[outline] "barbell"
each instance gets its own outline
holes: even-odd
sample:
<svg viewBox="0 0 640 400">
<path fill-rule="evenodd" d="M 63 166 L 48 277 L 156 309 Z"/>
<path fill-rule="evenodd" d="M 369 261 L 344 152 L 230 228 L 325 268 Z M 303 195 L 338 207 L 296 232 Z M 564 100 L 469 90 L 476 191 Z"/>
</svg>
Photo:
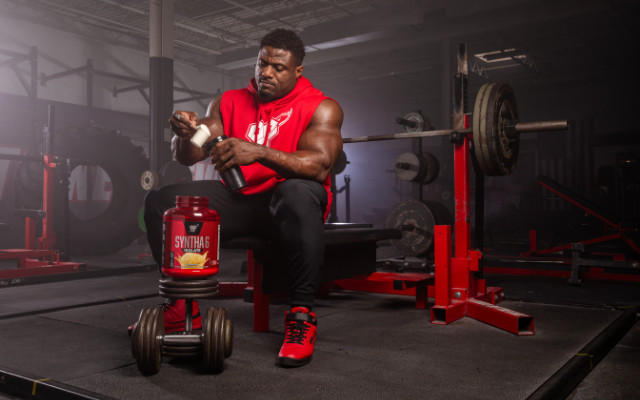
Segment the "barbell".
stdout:
<svg viewBox="0 0 640 400">
<path fill-rule="evenodd" d="M 471 129 L 457 130 L 451 129 L 405 132 L 383 135 L 364 136 L 351 138 L 343 138 L 343 143 L 352 143 L 427 137 L 463 135 L 472 134 L 472 152 L 484 174 L 488 176 L 501 176 L 510 174 L 517 161 L 519 147 L 520 133 L 547 131 L 556 131 L 568 129 L 568 121 L 564 120 L 525 122 L 519 121 L 514 91 L 509 85 L 501 83 L 487 83 L 482 85 L 475 99 Z"/>
</svg>

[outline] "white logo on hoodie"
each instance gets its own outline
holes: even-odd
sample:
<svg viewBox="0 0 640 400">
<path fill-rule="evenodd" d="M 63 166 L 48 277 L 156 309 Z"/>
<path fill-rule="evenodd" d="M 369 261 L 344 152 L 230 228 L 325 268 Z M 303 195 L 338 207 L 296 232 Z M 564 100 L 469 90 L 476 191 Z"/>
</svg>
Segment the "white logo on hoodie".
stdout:
<svg viewBox="0 0 640 400">
<path fill-rule="evenodd" d="M 256 128 L 256 123 L 250 123 L 244 136 L 250 141 L 261 145 L 265 145 L 265 139 L 266 141 L 266 146 L 269 147 L 273 139 L 279 134 L 279 130 L 290 118 L 292 114 L 293 108 L 292 108 L 287 111 L 271 119 L 268 123 L 264 121 L 260 120 Z M 267 136 L 267 127 L 269 128 Z"/>
</svg>

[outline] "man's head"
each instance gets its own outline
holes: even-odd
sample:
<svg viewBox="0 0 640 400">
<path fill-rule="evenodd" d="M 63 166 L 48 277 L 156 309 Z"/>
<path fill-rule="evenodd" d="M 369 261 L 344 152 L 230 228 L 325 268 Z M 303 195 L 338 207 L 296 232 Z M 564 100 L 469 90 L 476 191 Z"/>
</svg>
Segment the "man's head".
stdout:
<svg viewBox="0 0 640 400">
<path fill-rule="evenodd" d="M 290 30 L 282 29 L 275 29 L 262 38 L 255 68 L 255 80 L 257 85 L 259 97 L 263 100 L 269 101 L 283 97 L 291 91 L 295 87 L 297 80 L 301 75 L 303 71 L 302 61 L 305 55 L 304 45 L 302 41 L 296 33 Z"/>
</svg>

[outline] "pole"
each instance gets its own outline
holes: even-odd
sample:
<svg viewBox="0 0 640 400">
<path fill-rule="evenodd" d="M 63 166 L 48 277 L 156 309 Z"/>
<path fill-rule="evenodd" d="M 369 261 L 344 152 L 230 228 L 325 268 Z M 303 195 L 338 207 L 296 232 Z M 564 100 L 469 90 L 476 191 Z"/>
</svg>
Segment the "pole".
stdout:
<svg viewBox="0 0 640 400">
<path fill-rule="evenodd" d="M 167 162 L 171 160 L 170 147 L 171 133 L 168 121 L 173 109 L 173 25 L 174 5 L 173 0 L 151 0 L 149 3 L 150 7 L 149 20 L 149 61 L 150 65 L 149 98 L 150 140 L 149 152 L 150 164 L 150 170 L 159 173 L 160 168 Z"/>
</svg>

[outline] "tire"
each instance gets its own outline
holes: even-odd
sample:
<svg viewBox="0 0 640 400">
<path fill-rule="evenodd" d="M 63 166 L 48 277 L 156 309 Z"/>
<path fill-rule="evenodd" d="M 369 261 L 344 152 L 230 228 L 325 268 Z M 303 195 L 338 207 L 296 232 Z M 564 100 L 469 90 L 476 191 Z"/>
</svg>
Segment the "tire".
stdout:
<svg viewBox="0 0 640 400">
<path fill-rule="evenodd" d="M 114 131 L 113 132 L 72 130 L 69 134 L 61 135 L 57 141 L 60 145 L 56 146 L 58 155 L 72 159 L 72 168 L 83 163 L 74 160 L 88 160 L 97 163 L 110 177 L 112 184 L 112 196 L 108 208 L 96 217 L 87 220 L 83 220 L 69 212 L 69 218 L 72 254 L 91 255 L 100 255 L 113 253 L 128 245 L 142 234 L 138 226 L 138 211 L 144 204 L 145 191 L 139 185 L 139 177 L 148 167 L 148 160 L 140 146 L 135 146 L 129 138 Z"/>
<path fill-rule="evenodd" d="M 98 128 L 74 128 L 55 136 L 55 154 L 64 158 L 69 158 L 71 163 L 69 171 L 79 165 L 94 163 L 101 167 L 109 176 L 112 186 L 112 197 L 108 206 L 101 214 L 89 219 L 81 219 L 69 211 L 69 231 L 72 255 L 102 255 L 114 253 L 128 245 L 142 234 L 138 222 L 138 213 L 144 202 L 145 191 L 139 185 L 139 177 L 148 167 L 148 160 L 143 151 L 142 147 L 134 145 L 129 138 L 116 131 L 107 132 Z M 17 201 L 31 208 L 40 208 L 42 194 L 42 171 L 34 171 L 32 166 L 23 169 L 22 174 L 31 178 L 27 181 L 23 178 L 16 181 L 16 193 L 23 198 Z M 54 217 L 59 244 L 61 242 L 63 222 L 58 217 Z M 69 181 L 59 178 L 63 185 Z"/>
</svg>

